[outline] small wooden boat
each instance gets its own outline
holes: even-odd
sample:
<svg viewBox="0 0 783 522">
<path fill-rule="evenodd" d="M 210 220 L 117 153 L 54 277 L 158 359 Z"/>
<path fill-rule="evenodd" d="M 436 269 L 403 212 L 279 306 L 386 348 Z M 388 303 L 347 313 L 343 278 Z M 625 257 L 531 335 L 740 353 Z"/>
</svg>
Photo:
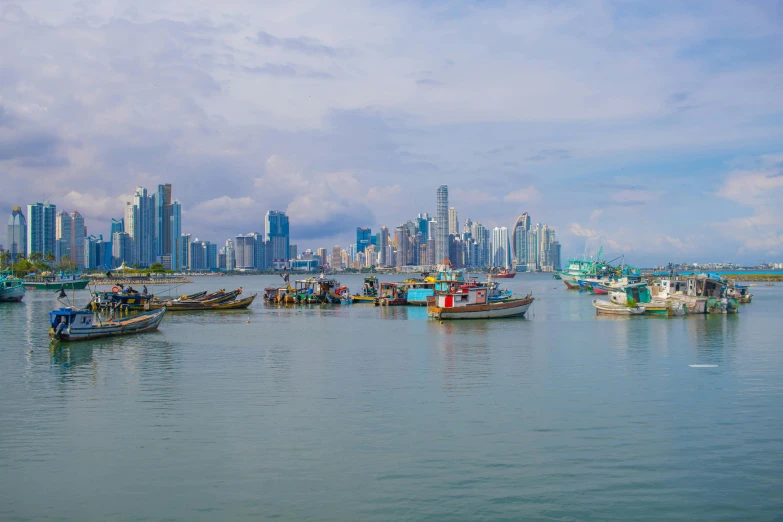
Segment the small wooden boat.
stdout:
<svg viewBox="0 0 783 522">
<path fill-rule="evenodd" d="M 0 280 L 0 302 L 21 302 L 26 292 L 26 289 L 20 280 L 14 278 L 2 277 Z"/>
<path fill-rule="evenodd" d="M 640 307 L 631 307 L 600 299 L 593 299 L 592 303 L 595 309 L 597 314 L 608 315 L 640 315 L 644 313 L 644 309 Z"/>
<path fill-rule="evenodd" d="M 102 320 L 100 316 L 88 310 L 77 310 L 73 308 L 62 308 L 50 312 L 50 338 L 57 341 L 78 341 L 104 337 L 134 334 L 156 330 L 166 312 L 166 308 L 143 313 L 126 318 Z"/>
<path fill-rule="evenodd" d="M 771 282 L 765 284 L 766 287 L 771 287 L 775 286 L 775 284 Z"/>
<path fill-rule="evenodd" d="M 235 299 L 235 300 L 212 305 L 212 309 L 223 310 L 247 309 L 253 302 L 257 295 L 254 293 L 248 297 L 241 299 Z"/>
<path fill-rule="evenodd" d="M 403 291 L 397 283 L 389 282 L 383 282 L 380 284 L 379 295 L 375 302 L 375 306 L 400 306 L 408 304 Z"/>
<path fill-rule="evenodd" d="M 532 304 L 534 300 L 530 294 L 523 298 L 514 298 L 497 301 L 490 301 L 487 296 L 488 292 L 487 288 L 482 286 L 474 286 L 465 289 L 459 288 L 452 292 L 441 292 L 428 299 L 428 315 L 433 318 L 441 320 L 472 319 L 487 319 L 517 317 L 523 316 Z"/>
<path fill-rule="evenodd" d="M 372 304 L 377 300 L 379 286 L 377 277 L 373 276 L 366 276 L 364 280 L 361 294 L 355 294 L 351 296 L 352 302 L 359 304 Z"/>
</svg>

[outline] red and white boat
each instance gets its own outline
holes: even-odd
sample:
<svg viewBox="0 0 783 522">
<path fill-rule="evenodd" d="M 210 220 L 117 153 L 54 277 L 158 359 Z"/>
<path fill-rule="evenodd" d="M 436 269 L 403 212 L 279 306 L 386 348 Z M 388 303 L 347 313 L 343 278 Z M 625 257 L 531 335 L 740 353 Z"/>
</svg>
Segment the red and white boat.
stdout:
<svg viewBox="0 0 783 522">
<path fill-rule="evenodd" d="M 514 278 L 516 274 L 516 272 L 511 272 L 504 268 L 499 270 L 497 273 L 495 273 L 490 272 L 488 276 L 494 279 L 503 278 Z"/>
<path fill-rule="evenodd" d="M 523 316 L 532 304 L 534 299 L 530 293 L 523 298 L 511 298 L 495 301 L 489 300 L 488 289 L 482 286 L 453 285 L 449 292 L 439 292 L 435 295 L 428 298 L 428 315 L 439 320 L 466 319 L 484 319 L 514 317 Z"/>
</svg>

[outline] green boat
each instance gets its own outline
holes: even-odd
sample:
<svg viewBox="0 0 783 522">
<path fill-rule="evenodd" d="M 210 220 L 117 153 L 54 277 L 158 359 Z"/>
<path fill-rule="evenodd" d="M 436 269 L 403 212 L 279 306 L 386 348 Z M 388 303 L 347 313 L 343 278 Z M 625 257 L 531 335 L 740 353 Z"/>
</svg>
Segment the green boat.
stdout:
<svg viewBox="0 0 783 522">
<path fill-rule="evenodd" d="M 77 274 L 61 274 L 57 275 L 37 276 L 31 276 L 24 278 L 23 283 L 26 288 L 32 290 L 56 290 L 62 288 L 69 290 L 77 290 L 86 288 L 90 280 Z"/>
</svg>

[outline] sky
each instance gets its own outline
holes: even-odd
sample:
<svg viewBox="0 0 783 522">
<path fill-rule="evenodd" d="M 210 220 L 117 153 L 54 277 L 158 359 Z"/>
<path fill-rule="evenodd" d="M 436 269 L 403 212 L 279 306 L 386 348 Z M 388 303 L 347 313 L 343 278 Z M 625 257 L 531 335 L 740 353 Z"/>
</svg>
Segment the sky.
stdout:
<svg viewBox="0 0 783 522">
<path fill-rule="evenodd" d="M 183 207 L 183 232 L 221 244 L 237 234 L 263 230 L 263 215 L 269 208 L 288 212 L 293 240 L 301 250 L 354 243 L 356 226 L 392 228 L 424 211 L 434 215 L 436 187 L 446 183 L 459 218 L 510 228 L 521 212 L 556 229 L 565 257 L 591 253 L 602 245 L 607 256 L 624 255 L 626 262 L 643 266 L 666 263 L 723 261 L 747 264 L 783 261 L 783 1 L 453 1 L 264 1 L 140 0 L 0 1 L 0 215 L 9 215 L 12 207 L 49 199 L 60 209 L 84 214 L 89 233 L 108 234 L 110 218 L 120 216 L 137 185 L 151 189 L 167 181 Z"/>
</svg>

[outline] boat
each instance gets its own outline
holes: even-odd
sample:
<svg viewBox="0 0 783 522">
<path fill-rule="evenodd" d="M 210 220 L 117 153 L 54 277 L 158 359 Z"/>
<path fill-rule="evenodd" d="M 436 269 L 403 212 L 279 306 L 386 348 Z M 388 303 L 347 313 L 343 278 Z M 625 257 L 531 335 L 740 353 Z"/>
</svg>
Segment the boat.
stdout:
<svg viewBox="0 0 783 522">
<path fill-rule="evenodd" d="M 236 294 L 229 299 L 225 299 L 214 302 L 193 304 L 194 303 L 178 303 L 174 301 L 167 303 L 165 307 L 171 312 L 209 311 L 247 309 L 258 295 L 255 293 L 245 298 L 237 299 Z"/>
<path fill-rule="evenodd" d="M 288 287 L 284 286 L 280 287 L 268 287 L 264 289 L 263 300 L 268 303 L 273 304 L 292 304 L 296 303 L 296 298 L 294 294 L 289 291 Z"/>
<path fill-rule="evenodd" d="M 771 287 L 775 286 L 775 284 L 771 282 L 765 284 L 766 287 Z"/>
<path fill-rule="evenodd" d="M 0 302 L 21 302 L 26 292 L 26 290 L 21 280 L 13 277 L 4 276 L 0 276 Z"/>
<path fill-rule="evenodd" d="M 428 297 L 434 296 L 435 278 L 430 276 L 429 276 L 422 279 L 411 279 L 407 280 L 402 283 L 404 290 L 406 300 L 408 305 L 419 306 L 426 306 Z"/>
<path fill-rule="evenodd" d="M 351 296 L 352 302 L 360 304 L 372 304 L 377 300 L 379 286 L 377 277 L 373 276 L 366 276 L 364 279 L 361 294 L 355 294 Z"/>
<path fill-rule="evenodd" d="M 61 274 L 57 275 L 49 275 L 31 276 L 25 277 L 23 281 L 25 288 L 33 290 L 35 289 L 44 290 L 55 290 L 59 289 L 72 290 L 84 289 L 89 284 L 90 280 L 78 274 Z"/>
<path fill-rule="evenodd" d="M 735 283 L 729 285 L 727 289 L 727 296 L 732 297 L 737 299 L 739 304 L 747 304 L 751 303 L 753 296 L 750 292 L 749 288 L 747 285 L 735 282 Z"/>
<path fill-rule="evenodd" d="M 439 292 L 428 299 L 428 316 L 440 320 L 475 319 L 488 319 L 514 317 L 520 317 L 524 315 L 534 301 L 533 297 L 529 294 L 523 298 L 513 298 L 497 301 L 488 300 L 488 288 L 481 286 L 474 286 L 465 288 L 455 283 L 451 290 L 444 292 Z"/>
<path fill-rule="evenodd" d="M 656 299 L 671 300 L 680 302 L 684 305 L 686 313 L 691 314 L 702 314 L 706 313 L 706 308 L 707 298 L 695 295 L 695 279 L 682 279 L 674 277 L 668 278 L 660 278 L 652 282 L 649 286 L 651 293 L 652 299 Z"/>
<path fill-rule="evenodd" d="M 120 319 L 111 319 L 103 320 L 100 315 L 88 310 L 78 310 L 71 307 L 64 307 L 49 313 L 50 319 L 50 338 L 56 341 L 79 341 L 104 337 L 134 334 L 152 331 L 157 329 L 167 310 L 165 307 L 158 310 L 143 313 Z"/>
<path fill-rule="evenodd" d="M 380 283 L 378 298 L 374 301 L 376 306 L 399 306 L 407 304 L 407 300 L 403 289 L 397 283 L 389 282 Z"/>
<path fill-rule="evenodd" d="M 608 315 L 624 315 L 628 316 L 633 315 L 642 315 L 645 311 L 642 307 L 622 305 L 603 299 L 593 299 L 592 303 L 595 309 L 597 314 Z"/>
<path fill-rule="evenodd" d="M 637 267 L 626 265 L 615 266 L 601 260 L 604 249 L 600 248 L 594 259 L 569 259 L 566 268 L 555 273 L 564 283 L 569 290 L 585 289 L 585 285 L 580 285 L 580 280 L 585 281 L 590 286 L 597 282 L 603 284 L 609 282 L 626 278 L 626 283 L 641 282 L 641 270 Z"/>
<path fill-rule="evenodd" d="M 149 303 L 156 298 L 153 294 L 142 293 L 131 290 L 125 290 L 121 292 L 94 292 L 91 303 L 92 309 L 109 309 L 132 310 L 150 310 Z"/>
<path fill-rule="evenodd" d="M 636 283 L 627 285 L 623 288 L 609 292 L 610 301 L 616 305 L 642 308 L 645 315 L 667 316 L 665 317 L 684 315 L 688 313 L 687 306 L 683 302 L 673 299 L 659 298 L 653 299 L 650 289 L 646 283 Z"/>
<path fill-rule="evenodd" d="M 516 272 L 509 271 L 505 268 L 502 268 L 496 272 L 494 272 L 491 270 L 489 271 L 488 276 L 494 279 L 507 278 L 515 278 Z"/>
<path fill-rule="evenodd" d="M 208 299 L 184 300 L 181 299 L 167 300 L 152 299 L 149 303 L 149 309 L 157 309 L 165 307 L 172 311 L 199 310 L 212 309 L 212 305 L 226 303 L 233 300 L 243 292 L 241 287 L 229 292 L 222 291 L 207 295 Z"/>
<path fill-rule="evenodd" d="M 342 286 L 335 279 L 327 278 L 322 274 L 317 278 L 309 278 L 295 281 L 295 287 L 291 287 L 286 280 L 286 287 L 289 293 L 294 296 L 295 303 L 300 304 L 350 304 L 352 301 L 347 286 Z"/>
</svg>

